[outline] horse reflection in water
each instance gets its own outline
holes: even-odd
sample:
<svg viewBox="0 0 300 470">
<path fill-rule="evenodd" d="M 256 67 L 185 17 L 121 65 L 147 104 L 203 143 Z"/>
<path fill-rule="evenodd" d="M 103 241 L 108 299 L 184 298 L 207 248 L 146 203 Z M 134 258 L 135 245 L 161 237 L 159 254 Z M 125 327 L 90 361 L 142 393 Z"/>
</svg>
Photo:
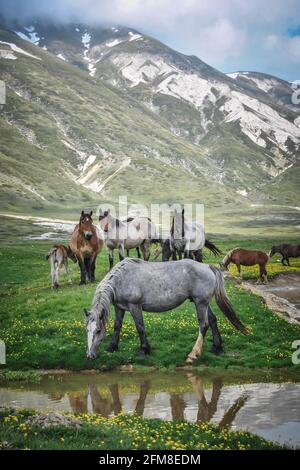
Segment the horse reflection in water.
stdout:
<svg viewBox="0 0 300 470">
<path fill-rule="evenodd" d="M 88 384 L 87 394 L 79 395 L 69 395 L 69 401 L 73 412 L 79 412 L 83 413 L 88 412 L 99 414 L 105 417 L 109 417 L 118 414 L 123 411 L 128 413 L 129 409 L 123 410 L 122 399 L 120 395 L 119 384 L 115 383 L 108 386 L 109 394 L 99 390 L 97 384 Z M 198 408 L 195 421 L 199 423 L 207 423 L 211 421 L 217 410 L 223 386 L 223 382 L 221 378 L 215 378 L 212 383 L 212 388 L 211 399 L 208 401 L 205 395 L 205 390 L 202 378 L 188 373 L 187 378 L 193 386 L 194 392 L 197 399 Z M 140 383 L 139 393 L 130 412 L 143 417 L 145 412 L 147 397 L 150 404 L 154 394 L 150 394 L 151 388 L 151 380 L 146 380 Z M 169 409 L 173 420 L 186 420 L 185 414 L 188 409 L 188 405 L 184 397 L 185 393 L 169 393 Z M 220 427 L 230 427 L 233 423 L 238 413 L 243 407 L 249 398 L 248 394 L 242 393 L 225 412 L 219 424 Z M 150 416 L 154 418 L 159 416 Z"/>
</svg>

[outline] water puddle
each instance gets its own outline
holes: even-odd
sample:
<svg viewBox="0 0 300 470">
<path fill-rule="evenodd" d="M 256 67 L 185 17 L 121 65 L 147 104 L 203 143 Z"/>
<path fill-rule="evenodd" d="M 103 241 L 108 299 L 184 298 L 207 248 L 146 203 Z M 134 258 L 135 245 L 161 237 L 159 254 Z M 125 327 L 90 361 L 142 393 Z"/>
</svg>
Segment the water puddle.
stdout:
<svg viewBox="0 0 300 470">
<path fill-rule="evenodd" d="M 112 416 L 122 411 L 126 413 L 135 413 L 145 418 L 157 418 L 165 420 L 183 419 L 193 423 L 208 422 L 236 430 L 248 430 L 265 438 L 285 444 L 292 448 L 300 447 L 300 405 L 299 401 L 300 385 L 279 372 L 257 377 L 231 377 L 227 375 L 206 373 L 201 375 L 183 372 L 162 373 L 156 372 L 145 374 L 118 372 L 120 373 L 105 373 L 93 375 L 75 374 L 45 378 L 38 384 L 0 384 L 0 405 L 37 409 L 43 411 L 63 411 L 96 413 L 106 417 Z"/>
<path fill-rule="evenodd" d="M 286 319 L 291 322 L 300 322 L 300 272 L 292 272 L 290 273 L 284 273 L 280 274 L 266 284 L 260 284 L 256 285 L 249 282 L 245 282 L 241 285 L 254 293 L 262 296 L 265 300 L 269 308 L 277 312 Z"/>
</svg>

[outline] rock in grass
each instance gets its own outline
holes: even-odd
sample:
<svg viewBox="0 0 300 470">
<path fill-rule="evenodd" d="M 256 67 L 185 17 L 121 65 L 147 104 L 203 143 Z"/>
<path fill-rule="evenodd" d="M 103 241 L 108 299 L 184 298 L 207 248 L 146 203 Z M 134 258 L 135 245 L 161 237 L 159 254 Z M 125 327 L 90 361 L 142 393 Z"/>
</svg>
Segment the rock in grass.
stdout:
<svg viewBox="0 0 300 470">
<path fill-rule="evenodd" d="M 39 426 L 45 428 L 52 426 L 64 426 L 80 428 L 82 425 L 82 421 L 60 414 L 56 412 L 52 412 L 47 414 L 37 414 L 30 417 L 26 422 L 31 426 Z"/>
</svg>

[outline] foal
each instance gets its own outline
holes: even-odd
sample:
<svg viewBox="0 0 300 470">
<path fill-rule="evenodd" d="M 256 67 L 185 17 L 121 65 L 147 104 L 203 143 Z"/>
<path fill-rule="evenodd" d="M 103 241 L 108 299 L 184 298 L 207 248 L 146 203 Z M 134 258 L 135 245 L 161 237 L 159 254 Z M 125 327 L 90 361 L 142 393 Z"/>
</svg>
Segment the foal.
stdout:
<svg viewBox="0 0 300 470">
<path fill-rule="evenodd" d="M 64 265 L 66 273 L 68 277 L 68 283 L 72 283 L 71 277 L 71 273 L 68 264 L 68 256 L 74 263 L 78 262 L 76 257 L 69 246 L 67 248 L 63 245 L 55 245 L 52 249 L 51 248 L 46 256 L 46 260 L 50 260 L 51 272 L 52 284 L 52 288 L 59 288 L 59 276 L 62 265 Z"/>
</svg>

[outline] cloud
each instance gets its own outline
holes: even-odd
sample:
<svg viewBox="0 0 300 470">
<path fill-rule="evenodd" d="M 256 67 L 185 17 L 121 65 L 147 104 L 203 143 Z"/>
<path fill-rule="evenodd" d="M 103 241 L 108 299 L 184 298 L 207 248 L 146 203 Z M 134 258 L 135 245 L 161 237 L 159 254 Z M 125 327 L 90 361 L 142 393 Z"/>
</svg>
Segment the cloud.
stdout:
<svg viewBox="0 0 300 470">
<path fill-rule="evenodd" d="M 287 78 L 299 78 L 299 46 L 300 4 L 299 0 L 215 0 L 69 0 L 0 0 L 0 11 L 5 17 L 29 20 L 34 16 L 46 17 L 54 21 L 73 21 L 100 24 L 106 23 L 115 24 L 123 24 L 154 36 L 171 46 L 185 53 L 196 55 L 210 64 L 225 71 L 234 70 L 257 70 L 275 73 Z"/>
</svg>

